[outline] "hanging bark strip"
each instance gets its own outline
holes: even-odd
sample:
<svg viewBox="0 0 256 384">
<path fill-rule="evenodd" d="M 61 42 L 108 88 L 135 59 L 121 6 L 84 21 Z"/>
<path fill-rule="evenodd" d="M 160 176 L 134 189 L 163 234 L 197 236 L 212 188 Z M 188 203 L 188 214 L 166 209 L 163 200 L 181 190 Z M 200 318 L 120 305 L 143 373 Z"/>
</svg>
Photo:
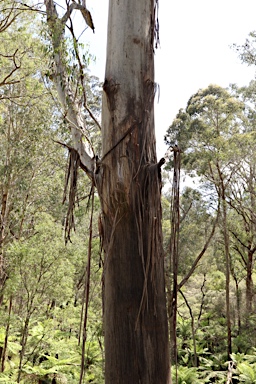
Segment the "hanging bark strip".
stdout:
<svg viewBox="0 0 256 384">
<path fill-rule="evenodd" d="M 176 332 L 177 310 L 177 303 L 178 283 L 177 279 L 178 275 L 178 265 L 179 243 L 180 210 L 179 204 L 180 186 L 180 173 L 181 155 L 181 151 L 178 146 L 175 145 L 172 149 L 173 150 L 174 158 L 173 183 L 172 187 L 171 210 L 171 225 L 170 248 L 170 267 L 172 274 L 172 284 L 173 288 L 171 296 L 169 300 L 170 327 L 170 336 L 172 348 L 172 358 L 177 368 L 177 340 Z"/>
<path fill-rule="evenodd" d="M 91 213 L 90 218 L 89 237 L 88 250 L 87 269 L 85 291 L 85 302 L 83 305 L 83 309 L 85 305 L 83 320 L 82 341 L 82 347 L 81 366 L 79 384 L 82 384 L 85 370 L 85 349 L 87 337 L 87 328 L 88 308 L 89 304 L 90 284 L 90 278 L 91 264 L 92 242 L 92 234 L 94 207 L 94 187 L 92 184 L 91 201 Z"/>
<path fill-rule="evenodd" d="M 136 219 L 136 225 L 138 232 L 138 236 L 141 259 L 143 267 L 144 281 L 142 294 L 137 319 L 135 325 L 135 330 L 138 330 L 139 319 L 145 310 L 148 310 L 148 281 L 152 283 L 157 295 L 157 275 L 156 271 L 158 263 L 157 256 L 160 254 L 161 250 L 157 249 L 158 244 L 157 243 L 156 238 L 162 237 L 158 229 L 158 222 L 161 221 L 161 207 L 155 208 L 152 207 L 157 207 L 157 201 L 161 196 L 161 168 L 165 161 L 163 158 L 155 165 L 147 166 L 142 171 L 145 178 L 142 183 L 144 187 L 138 194 L 138 200 L 134 209 L 139 213 Z M 147 210 L 143 205 L 143 201 L 145 201 L 148 193 L 148 190 L 156 192 L 151 195 L 151 209 Z M 149 221 L 149 229 L 147 239 L 143 238 L 143 222 Z M 145 250 L 148 255 L 146 261 L 144 258 Z M 154 306 L 156 308 L 155 303 Z"/>
<path fill-rule="evenodd" d="M 70 234 L 73 228 L 75 230 L 74 210 L 76 201 L 77 190 L 77 186 L 78 170 L 80 166 L 80 159 L 79 155 L 76 150 L 69 148 L 69 159 L 65 183 L 63 199 L 63 205 L 67 199 L 67 193 L 68 195 L 68 206 L 67 213 L 65 221 L 65 242 L 71 241 Z"/>
</svg>

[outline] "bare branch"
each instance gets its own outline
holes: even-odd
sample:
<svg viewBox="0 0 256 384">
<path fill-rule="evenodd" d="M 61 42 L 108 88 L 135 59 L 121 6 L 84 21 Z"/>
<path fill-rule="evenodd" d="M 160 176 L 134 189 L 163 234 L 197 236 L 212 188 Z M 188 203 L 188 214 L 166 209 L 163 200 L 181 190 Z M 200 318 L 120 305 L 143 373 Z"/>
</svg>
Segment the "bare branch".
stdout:
<svg viewBox="0 0 256 384">
<path fill-rule="evenodd" d="M 218 208 L 216 218 L 214 222 L 212 230 L 207 240 L 206 241 L 202 250 L 197 257 L 194 262 L 189 272 L 188 273 L 182 280 L 178 285 L 178 288 L 176 289 L 180 290 L 185 283 L 186 283 L 193 273 L 197 266 L 199 262 L 205 253 L 215 232 L 215 229 L 219 218 L 220 210 L 218 205 Z"/>
<path fill-rule="evenodd" d="M 87 9 L 86 6 L 73 2 L 70 7 L 69 5 L 67 11 L 65 14 L 62 18 L 61 21 L 63 25 L 65 24 L 70 17 L 73 10 L 76 9 L 80 10 L 84 19 L 86 23 L 93 31 L 94 33 L 94 26 L 92 18 L 90 13 Z"/>
<path fill-rule="evenodd" d="M 12 59 L 14 66 L 14 67 L 6 77 L 1 81 L 0 82 L 0 86 L 13 84 L 21 82 L 18 80 L 7 81 L 14 73 L 15 72 L 19 69 L 20 69 L 20 64 L 18 65 L 16 61 L 16 55 L 18 51 L 18 48 L 17 48 L 13 55 L 6 55 L 0 54 L 0 56 L 7 58 L 12 58 Z"/>
</svg>

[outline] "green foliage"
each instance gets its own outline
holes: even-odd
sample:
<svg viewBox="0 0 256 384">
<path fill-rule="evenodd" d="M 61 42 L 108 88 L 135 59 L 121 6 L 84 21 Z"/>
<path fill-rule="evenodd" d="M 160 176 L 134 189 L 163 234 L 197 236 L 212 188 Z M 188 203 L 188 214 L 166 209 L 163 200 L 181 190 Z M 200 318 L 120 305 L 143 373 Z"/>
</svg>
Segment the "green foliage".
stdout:
<svg viewBox="0 0 256 384">
<path fill-rule="evenodd" d="M 199 376 L 196 368 L 189 368 L 185 366 L 180 366 L 176 368 L 175 366 L 173 367 L 172 368 L 172 378 L 174 383 L 183 384 L 193 384 L 195 383 L 202 384 L 203 382 L 199 380 Z M 176 382 L 176 378 L 177 376 L 178 380 Z"/>
<path fill-rule="evenodd" d="M 15 243 L 8 249 L 7 255 L 10 265 L 16 268 L 9 268 L 9 277 L 18 280 L 18 284 L 17 289 L 22 301 L 24 296 L 28 298 L 29 302 L 24 306 L 31 310 L 28 306 L 32 305 L 33 300 L 39 305 L 44 303 L 47 297 L 59 297 L 61 301 L 66 301 L 72 294 L 72 274 L 73 270 L 72 265 L 68 258 L 68 250 L 61 240 L 62 236 L 61 227 L 56 225 L 50 216 L 46 214 L 41 214 L 39 218 L 35 220 L 41 223 L 35 226 L 35 235 L 29 239 Z M 7 291 L 12 290 L 13 285 L 9 286 L 9 282 L 7 282 Z M 18 292 L 10 292 L 13 294 Z"/>
<path fill-rule="evenodd" d="M 235 372 L 234 379 L 238 380 L 239 383 L 253 384 L 256 383 L 256 358 L 254 354 L 253 355 L 241 353 L 235 353 L 237 354 L 232 354 L 232 360 L 234 361 L 236 368 Z M 252 352 L 255 352 L 255 348 L 254 351 Z"/>
<path fill-rule="evenodd" d="M 250 365 L 247 363 L 240 363 L 239 365 L 238 363 L 237 369 L 239 373 L 239 381 L 248 384 L 255 384 L 256 382 L 256 364 L 252 365 Z"/>
<path fill-rule="evenodd" d="M 241 46 L 234 44 L 234 48 L 236 49 L 239 54 L 241 61 L 249 65 L 255 65 L 256 47 L 256 32 L 254 31 L 253 31 L 249 33 L 248 37 L 243 45 Z"/>
<path fill-rule="evenodd" d="M 176 142 L 183 152 L 182 157 L 183 164 L 188 171 L 196 171 L 198 175 L 203 175 L 211 180 L 214 176 L 215 168 L 215 164 L 217 160 L 222 170 L 230 156 L 234 158 L 236 152 L 232 137 L 240 130 L 242 115 L 244 104 L 236 97 L 230 94 L 227 90 L 215 85 L 210 85 L 205 89 L 201 89 L 189 99 L 187 106 L 186 111 L 180 110 L 175 120 L 169 128 L 165 137 L 166 144 L 170 144 Z"/>
<path fill-rule="evenodd" d="M 78 383 L 80 372 L 81 351 L 78 342 L 80 324 L 81 302 L 82 285 L 80 288 L 81 292 L 74 294 L 77 284 L 75 277 L 75 270 L 81 271 L 84 263 L 82 257 L 81 240 L 76 236 L 76 247 L 64 245 L 61 226 L 57 224 L 49 214 L 39 214 L 41 219 L 35 220 L 41 224 L 35 225 L 35 235 L 27 239 L 22 239 L 9 247 L 7 254 L 11 266 L 8 271 L 9 277 L 5 290 L 6 297 L 13 296 L 12 306 L 13 310 L 10 319 L 10 332 L 8 344 L 8 355 L 11 359 L 6 362 L 5 373 L 16 378 L 20 351 L 24 346 L 24 353 L 21 374 L 21 383 L 34 383 L 35 378 L 47 380 L 54 376 L 57 382 Z M 94 268 L 94 261 L 92 261 L 93 274 L 95 273 L 93 283 L 93 294 L 95 298 L 91 303 L 89 308 L 86 351 L 86 380 L 97 383 L 103 383 L 103 366 L 104 356 L 99 287 L 96 279 L 100 282 L 100 275 Z M 5 334 L 6 313 L 0 310 L 0 322 L 2 326 L 0 336 L 0 346 L 4 345 Z M 76 250 L 80 243 L 80 253 Z M 77 296 L 76 303 L 73 296 Z M 24 334 L 26 338 L 24 345 Z"/>
<path fill-rule="evenodd" d="M 15 381 L 10 377 L 6 374 L 0 373 L 0 383 L 7 384 L 17 384 L 17 381 Z"/>
</svg>

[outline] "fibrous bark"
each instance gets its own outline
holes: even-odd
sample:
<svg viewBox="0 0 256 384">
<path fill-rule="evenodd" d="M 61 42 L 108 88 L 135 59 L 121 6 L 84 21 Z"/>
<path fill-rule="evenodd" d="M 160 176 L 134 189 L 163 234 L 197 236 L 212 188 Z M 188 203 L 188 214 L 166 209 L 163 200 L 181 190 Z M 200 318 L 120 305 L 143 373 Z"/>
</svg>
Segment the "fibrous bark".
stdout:
<svg viewBox="0 0 256 384">
<path fill-rule="evenodd" d="M 105 379 L 106 384 L 122 383 L 165 384 L 169 382 L 169 367 L 167 322 L 164 279 L 164 261 L 162 245 L 160 192 L 161 186 L 160 164 L 156 162 L 154 124 L 154 65 L 153 50 L 155 26 L 155 0 L 145 0 L 139 1 L 111 0 L 109 6 L 108 38 L 106 72 L 104 86 L 102 115 L 103 157 L 98 180 L 98 188 L 102 204 L 104 236 L 103 244 L 105 252 L 104 277 L 105 292 L 104 297 L 104 316 L 106 360 Z"/>
</svg>

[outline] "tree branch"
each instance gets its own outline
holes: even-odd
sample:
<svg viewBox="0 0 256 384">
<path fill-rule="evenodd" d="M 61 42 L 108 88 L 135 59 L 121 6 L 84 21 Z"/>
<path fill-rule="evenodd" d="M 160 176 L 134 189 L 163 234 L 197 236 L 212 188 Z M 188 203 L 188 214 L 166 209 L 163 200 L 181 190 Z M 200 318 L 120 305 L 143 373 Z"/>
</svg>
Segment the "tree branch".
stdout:
<svg viewBox="0 0 256 384">
<path fill-rule="evenodd" d="M 194 262 L 189 272 L 188 273 L 182 280 L 178 285 L 177 289 L 180 290 L 183 286 L 188 280 L 191 276 L 196 268 L 199 262 L 208 248 L 208 247 L 213 236 L 215 232 L 215 229 L 219 218 L 220 210 L 218 205 L 217 215 L 211 232 L 202 250 L 197 257 Z"/>
<path fill-rule="evenodd" d="M 64 16 L 60 19 L 59 17 L 53 0 L 44 0 L 46 8 L 47 22 L 50 33 L 54 54 L 54 62 L 55 70 L 53 76 L 53 81 L 56 87 L 60 102 L 63 108 L 66 112 L 67 121 L 68 121 L 74 148 L 80 156 L 81 166 L 92 180 L 94 176 L 94 162 L 87 152 L 83 140 L 83 136 L 82 132 L 85 132 L 85 123 L 81 111 L 68 82 L 68 77 L 64 54 L 63 50 L 65 46 L 64 36 L 65 24 L 73 9 L 81 9 L 76 5 L 71 5 Z"/>
<path fill-rule="evenodd" d="M 92 18 L 90 13 L 87 9 L 85 5 L 82 5 L 74 2 L 68 7 L 67 11 L 61 20 L 62 24 L 65 25 L 65 24 L 70 17 L 73 10 L 76 9 L 80 10 L 84 19 L 86 23 L 93 31 L 94 33 L 94 26 Z"/>
<path fill-rule="evenodd" d="M 13 74 L 15 72 L 20 68 L 20 64 L 19 66 L 16 62 L 16 57 L 15 57 L 18 51 L 18 47 L 13 54 L 14 55 L 6 55 L 0 54 L 0 56 L 10 59 L 11 57 L 14 64 L 14 67 L 10 72 L 4 79 L 0 81 L 0 86 L 8 85 L 13 84 L 19 83 L 21 81 L 17 80 L 7 81 Z"/>
</svg>

